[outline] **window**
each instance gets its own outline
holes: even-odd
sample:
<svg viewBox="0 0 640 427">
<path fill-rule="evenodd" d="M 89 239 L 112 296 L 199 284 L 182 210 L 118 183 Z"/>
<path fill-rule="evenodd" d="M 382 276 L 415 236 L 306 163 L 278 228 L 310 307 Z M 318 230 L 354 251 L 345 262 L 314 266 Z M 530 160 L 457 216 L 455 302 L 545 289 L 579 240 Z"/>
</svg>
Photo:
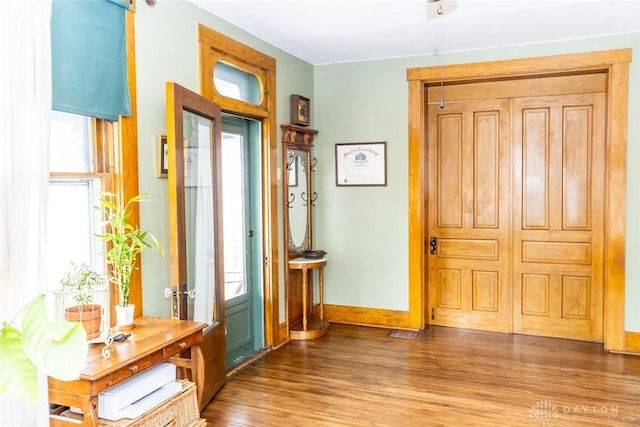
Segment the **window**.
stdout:
<svg viewBox="0 0 640 427">
<path fill-rule="evenodd" d="M 98 271 L 105 271 L 103 242 L 94 236 L 100 229 L 101 213 L 95 209 L 103 190 L 119 194 L 124 199 L 128 199 L 139 193 L 138 183 L 137 120 L 134 103 L 130 115 L 125 111 L 99 119 L 78 115 L 79 110 L 53 111 L 51 123 L 50 170 L 47 229 L 48 273 L 47 285 L 50 289 L 59 287 L 59 281 L 70 260 L 85 262 Z M 141 273 L 138 269 L 132 276 L 130 302 L 136 306 L 135 316 L 140 316 L 142 311 Z M 126 48 L 128 84 L 130 93 L 135 93 L 135 77 L 132 64 L 136 64 L 133 44 L 127 43 Z M 124 14 L 125 26 L 118 26 L 114 33 L 118 36 L 124 31 L 128 40 L 134 38 L 134 17 L 132 11 Z M 132 209 L 130 221 L 137 225 L 139 221 L 137 206 Z M 116 297 L 113 286 L 110 290 L 112 305 Z M 69 7 L 68 2 L 56 2 L 58 6 Z M 58 26 L 66 31 L 69 24 L 65 22 Z M 52 60 L 59 57 L 54 55 Z"/>
<path fill-rule="evenodd" d="M 261 103 L 262 99 L 261 95 L 262 91 L 258 78 L 254 75 L 219 60 L 214 67 L 214 84 L 217 91 L 224 96 L 258 105 Z"/>
<path fill-rule="evenodd" d="M 109 164 L 104 151 L 96 149 L 109 141 L 99 141 L 100 137 L 96 131 L 98 123 L 105 126 L 115 126 L 104 122 L 84 116 L 67 113 L 52 111 L 51 126 L 50 169 L 47 228 L 48 285 L 51 290 L 59 287 L 59 281 L 71 261 L 86 263 L 99 272 L 104 272 L 104 244 L 94 236 L 99 230 L 101 219 L 100 211 L 93 207 L 98 205 L 101 192 L 108 189 L 109 174 L 100 170 L 102 165 Z"/>
</svg>

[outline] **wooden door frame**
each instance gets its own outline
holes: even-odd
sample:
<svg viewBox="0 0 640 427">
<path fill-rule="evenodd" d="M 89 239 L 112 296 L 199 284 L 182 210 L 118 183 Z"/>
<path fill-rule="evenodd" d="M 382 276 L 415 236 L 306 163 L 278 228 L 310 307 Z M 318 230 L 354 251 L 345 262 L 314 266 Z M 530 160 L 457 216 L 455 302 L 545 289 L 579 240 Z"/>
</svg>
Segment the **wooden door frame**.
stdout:
<svg viewBox="0 0 640 427">
<path fill-rule="evenodd" d="M 422 328 L 428 323 L 425 300 L 427 290 L 426 269 L 428 260 L 425 254 L 428 219 L 425 214 L 428 164 L 427 149 L 426 86 L 439 83 L 443 74 L 445 84 L 489 80 L 493 81 L 506 79 L 602 72 L 607 74 L 606 111 L 606 136 L 605 227 L 604 302 L 604 347 L 610 351 L 625 351 L 625 332 L 624 327 L 625 303 L 626 177 L 628 94 L 629 65 L 632 55 L 632 49 L 613 50 L 532 58 L 445 66 L 444 70 L 439 66 L 407 69 L 409 93 L 409 236 L 422 236 L 409 240 L 409 315 L 411 327 Z"/>
<path fill-rule="evenodd" d="M 206 98 L 212 100 L 221 106 L 222 112 L 260 121 L 262 134 L 261 148 L 262 168 L 262 195 L 263 205 L 262 209 L 263 257 L 264 332 L 265 347 L 277 347 L 286 341 L 287 337 L 282 335 L 279 319 L 280 290 L 279 283 L 278 221 L 277 210 L 278 204 L 277 190 L 278 184 L 276 170 L 277 161 L 276 90 L 276 63 L 275 59 L 204 25 L 199 23 L 198 28 L 200 84 L 200 93 Z M 219 60 L 233 65 L 244 71 L 258 76 L 264 92 L 259 104 L 252 104 L 224 96 L 217 92 L 213 83 L 214 67 Z"/>
</svg>

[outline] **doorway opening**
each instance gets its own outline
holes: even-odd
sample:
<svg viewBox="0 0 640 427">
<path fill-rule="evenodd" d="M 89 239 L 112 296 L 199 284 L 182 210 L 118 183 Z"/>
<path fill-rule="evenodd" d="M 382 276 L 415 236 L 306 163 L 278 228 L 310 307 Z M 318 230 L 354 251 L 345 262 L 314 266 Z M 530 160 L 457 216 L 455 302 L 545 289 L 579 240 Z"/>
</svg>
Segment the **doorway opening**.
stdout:
<svg viewBox="0 0 640 427">
<path fill-rule="evenodd" d="M 201 24 L 197 27 L 200 50 L 200 90 L 204 97 L 220 105 L 222 113 L 230 117 L 240 118 L 248 123 L 249 140 L 253 141 L 251 155 L 254 170 L 253 201 L 260 199 L 260 204 L 254 206 L 253 224 L 261 224 L 261 235 L 255 236 L 257 228 L 247 228 L 247 233 L 254 229 L 253 245 L 261 248 L 253 254 L 251 275 L 259 280 L 260 291 L 251 296 L 255 305 L 256 295 L 260 295 L 263 305 L 253 313 L 254 318 L 259 317 L 262 322 L 262 347 L 271 348 L 284 342 L 287 337 L 281 331 L 280 323 L 283 318 L 279 305 L 284 299 L 284 288 L 279 286 L 278 267 L 279 258 L 278 239 L 273 237 L 278 235 L 277 193 L 278 183 L 276 171 L 276 161 L 277 145 L 275 119 L 276 92 L 275 83 L 275 59 Z M 254 347 L 261 345 L 254 342 Z"/>
<path fill-rule="evenodd" d="M 225 321 L 227 330 L 226 341 L 226 365 L 228 370 L 264 347 L 264 327 L 262 265 L 262 252 L 261 243 L 263 234 L 260 219 L 262 201 L 261 197 L 260 122 L 226 114 L 222 114 L 222 160 L 223 216 Z"/>
</svg>

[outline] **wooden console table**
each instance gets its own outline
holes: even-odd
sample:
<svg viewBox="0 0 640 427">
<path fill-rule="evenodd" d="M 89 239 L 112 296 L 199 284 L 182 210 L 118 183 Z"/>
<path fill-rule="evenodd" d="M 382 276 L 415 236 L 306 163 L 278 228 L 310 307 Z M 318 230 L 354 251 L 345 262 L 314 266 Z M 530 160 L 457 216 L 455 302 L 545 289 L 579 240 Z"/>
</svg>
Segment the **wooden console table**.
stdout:
<svg viewBox="0 0 640 427">
<path fill-rule="evenodd" d="M 193 359 L 179 358 L 180 353 L 188 349 L 197 347 L 202 341 L 205 324 L 173 319 L 142 317 L 135 320 L 136 326 L 131 332 L 131 336 L 125 342 L 116 342 L 110 347 L 111 355 L 108 359 L 103 358 L 101 352 L 104 344 L 91 344 L 86 364 L 78 380 L 70 381 L 62 381 L 49 377 L 48 381 L 49 403 L 80 408 L 84 416 L 82 421 L 50 414 L 50 426 L 65 426 L 69 425 L 98 426 L 98 394 L 147 369 L 166 361 L 174 363 L 180 367 L 191 369 Z"/>
<path fill-rule="evenodd" d="M 302 296 L 303 304 L 302 323 L 300 328 L 295 325 L 290 327 L 290 338 L 294 340 L 312 339 L 320 337 L 326 334 L 330 323 L 324 320 L 323 293 L 323 268 L 327 263 L 328 258 L 326 255 L 318 259 L 313 259 L 302 257 L 296 258 L 289 261 L 289 268 L 293 270 L 301 270 L 302 278 Z M 313 298 L 312 281 L 308 278 L 314 268 L 319 270 L 319 314 L 318 319 L 313 318 L 309 320 L 308 315 L 307 302 L 309 298 L 313 307 Z"/>
</svg>

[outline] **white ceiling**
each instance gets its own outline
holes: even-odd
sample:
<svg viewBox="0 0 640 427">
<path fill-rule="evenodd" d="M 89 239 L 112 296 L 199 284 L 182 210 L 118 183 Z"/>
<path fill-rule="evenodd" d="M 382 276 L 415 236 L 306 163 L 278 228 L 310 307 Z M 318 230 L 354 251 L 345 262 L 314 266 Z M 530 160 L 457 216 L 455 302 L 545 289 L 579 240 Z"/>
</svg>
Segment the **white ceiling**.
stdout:
<svg viewBox="0 0 640 427">
<path fill-rule="evenodd" d="M 440 53 L 442 46 L 444 52 L 462 51 L 613 34 L 640 32 L 640 0 L 441 0 L 445 13 L 441 17 L 435 13 L 437 5 L 428 0 L 190 0 L 195 4 L 267 42 L 313 64 L 324 64 Z"/>
</svg>

